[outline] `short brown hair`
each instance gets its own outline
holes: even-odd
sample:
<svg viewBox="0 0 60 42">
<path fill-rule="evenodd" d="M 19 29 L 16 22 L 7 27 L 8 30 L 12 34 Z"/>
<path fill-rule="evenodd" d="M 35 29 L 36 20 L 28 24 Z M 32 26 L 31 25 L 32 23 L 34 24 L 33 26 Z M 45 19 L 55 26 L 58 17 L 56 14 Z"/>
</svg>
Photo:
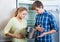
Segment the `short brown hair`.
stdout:
<svg viewBox="0 0 60 42">
<path fill-rule="evenodd" d="M 41 1 L 35 1 L 32 6 L 32 9 L 36 9 L 34 8 L 36 7 L 40 8 L 42 6 L 43 9 L 43 5 Z"/>
<path fill-rule="evenodd" d="M 24 7 L 21 7 L 17 8 L 17 9 L 14 16 L 16 17 L 18 13 L 18 11 L 21 12 L 25 10 L 27 11 L 28 10 Z"/>
</svg>

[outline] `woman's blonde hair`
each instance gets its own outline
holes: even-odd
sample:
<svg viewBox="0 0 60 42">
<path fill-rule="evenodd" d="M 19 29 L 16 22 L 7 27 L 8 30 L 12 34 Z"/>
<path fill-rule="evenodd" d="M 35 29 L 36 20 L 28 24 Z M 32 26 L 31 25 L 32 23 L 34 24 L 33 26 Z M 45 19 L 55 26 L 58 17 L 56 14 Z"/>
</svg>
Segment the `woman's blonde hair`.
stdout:
<svg viewBox="0 0 60 42">
<path fill-rule="evenodd" d="M 21 12 L 25 10 L 27 11 L 28 10 L 24 7 L 20 7 L 16 9 L 14 16 L 16 17 L 18 14 L 18 12 Z"/>
</svg>

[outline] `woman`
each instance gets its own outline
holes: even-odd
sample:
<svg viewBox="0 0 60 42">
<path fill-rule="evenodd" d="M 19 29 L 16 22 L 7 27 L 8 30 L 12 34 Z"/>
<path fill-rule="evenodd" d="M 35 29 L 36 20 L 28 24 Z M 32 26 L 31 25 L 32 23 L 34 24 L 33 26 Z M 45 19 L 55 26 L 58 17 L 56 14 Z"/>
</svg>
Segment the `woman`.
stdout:
<svg viewBox="0 0 60 42">
<path fill-rule="evenodd" d="M 11 18 L 4 30 L 4 34 L 12 37 L 12 42 L 27 42 L 27 40 L 24 36 L 25 32 L 25 28 L 27 27 L 27 23 L 25 19 L 24 18 L 27 14 L 27 9 L 23 7 L 19 7 L 16 11 L 15 13 L 15 17 Z M 23 31 L 22 32 L 22 30 L 23 30 Z"/>
</svg>

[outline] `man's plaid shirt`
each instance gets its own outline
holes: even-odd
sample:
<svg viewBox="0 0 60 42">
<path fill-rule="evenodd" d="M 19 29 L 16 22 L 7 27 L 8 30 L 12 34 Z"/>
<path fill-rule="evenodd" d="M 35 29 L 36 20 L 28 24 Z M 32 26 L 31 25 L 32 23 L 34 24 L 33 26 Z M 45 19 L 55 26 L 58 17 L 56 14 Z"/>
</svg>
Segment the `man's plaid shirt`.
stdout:
<svg viewBox="0 0 60 42">
<path fill-rule="evenodd" d="M 36 16 L 36 20 L 35 25 L 36 26 L 40 25 L 45 29 L 44 32 L 42 32 L 36 31 L 35 42 L 52 42 L 52 39 L 51 34 L 48 34 L 40 38 L 37 38 L 37 36 L 38 36 L 45 32 L 48 32 L 53 29 L 57 31 L 58 29 L 57 30 L 58 27 L 56 23 L 56 21 L 53 15 L 49 12 L 48 13 L 45 9 L 45 12 L 41 14 L 37 14 Z"/>
</svg>

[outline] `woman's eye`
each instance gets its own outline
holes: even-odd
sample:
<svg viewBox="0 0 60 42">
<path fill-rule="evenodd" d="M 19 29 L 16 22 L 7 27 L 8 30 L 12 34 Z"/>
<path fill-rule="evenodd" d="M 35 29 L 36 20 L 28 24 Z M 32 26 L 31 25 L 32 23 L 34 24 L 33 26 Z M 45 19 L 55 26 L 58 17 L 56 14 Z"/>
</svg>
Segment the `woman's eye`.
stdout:
<svg viewBox="0 0 60 42">
<path fill-rule="evenodd" d="M 24 14 L 22 15 L 27 15 L 25 14 Z"/>
</svg>

